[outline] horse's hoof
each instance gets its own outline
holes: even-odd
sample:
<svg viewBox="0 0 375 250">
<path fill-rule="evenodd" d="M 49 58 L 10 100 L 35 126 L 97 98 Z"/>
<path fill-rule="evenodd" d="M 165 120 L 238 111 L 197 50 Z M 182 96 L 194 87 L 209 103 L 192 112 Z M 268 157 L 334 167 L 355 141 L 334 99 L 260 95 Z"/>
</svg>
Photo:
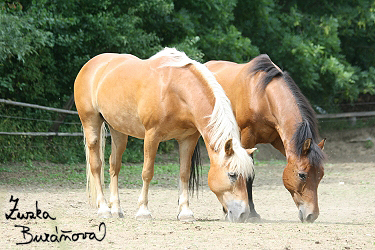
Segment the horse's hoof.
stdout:
<svg viewBox="0 0 375 250">
<path fill-rule="evenodd" d="M 111 209 L 111 213 L 113 218 L 124 218 L 124 214 L 121 208 L 119 209 Z"/>
<path fill-rule="evenodd" d="M 179 214 L 178 219 L 179 221 L 184 222 L 194 222 L 195 220 L 194 216 L 180 216 Z"/>
<path fill-rule="evenodd" d="M 112 212 L 112 217 L 115 218 L 124 218 L 124 214 L 121 212 Z"/>
<path fill-rule="evenodd" d="M 178 220 L 184 222 L 194 222 L 195 220 L 193 213 L 191 210 L 182 210 L 177 217 Z"/>
<path fill-rule="evenodd" d="M 111 218 L 112 216 L 111 211 L 108 207 L 104 206 L 103 205 L 100 209 L 99 207 L 98 213 L 98 217 L 101 218 Z"/>
<path fill-rule="evenodd" d="M 138 220 L 150 220 L 152 219 L 151 212 L 145 209 L 140 208 L 137 213 L 135 217 Z"/>
</svg>

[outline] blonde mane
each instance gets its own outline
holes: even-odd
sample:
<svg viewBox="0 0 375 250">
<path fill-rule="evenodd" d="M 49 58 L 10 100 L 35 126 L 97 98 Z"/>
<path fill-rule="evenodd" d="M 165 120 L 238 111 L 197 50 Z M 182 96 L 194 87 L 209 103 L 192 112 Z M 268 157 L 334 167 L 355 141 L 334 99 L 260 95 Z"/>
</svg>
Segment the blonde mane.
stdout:
<svg viewBox="0 0 375 250">
<path fill-rule="evenodd" d="M 212 114 L 209 116 L 210 120 L 208 125 L 209 131 L 210 146 L 219 154 L 222 163 L 226 157 L 224 147 L 225 142 L 229 139 L 232 139 L 234 153 L 229 160 L 229 170 L 243 176 L 245 178 L 253 177 L 254 173 L 253 162 L 247 153 L 245 149 L 241 147 L 240 138 L 240 134 L 238 126 L 232 110 L 231 103 L 220 84 L 219 84 L 210 70 L 204 65 L 191 59 L 183 52 L 178 51 L 174 48 L 166 48 L 161 51 L 150 58 L 151 59 L 159 58 L 165 56 L 170 58 L 159 67 L 183 67 L 190 64 L 194 65 L 197 70 L 201 75 L 213 92 L 215 99 L 215 105 Z"/>
</svg>

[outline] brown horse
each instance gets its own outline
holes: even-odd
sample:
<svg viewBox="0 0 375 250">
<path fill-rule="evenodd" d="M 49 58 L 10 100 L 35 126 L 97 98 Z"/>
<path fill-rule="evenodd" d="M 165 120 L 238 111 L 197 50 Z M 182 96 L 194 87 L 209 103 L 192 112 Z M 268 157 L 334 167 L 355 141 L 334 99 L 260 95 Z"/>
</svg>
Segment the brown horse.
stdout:
<svg viewBox="0 0 375 250">
<path fill-rule="evenodd" d="M 208 176 L 208 184 L 228 213 L 226 218 L 233 222 L 243 222 L 250 214 L 246 184 L 246 178 L 253 179 L 253 162 L 250 156 L 254 149 L 246 150 L 240 146 L 240 133 L 229 100 L 213 75 L 204 65 L 190 59 L 185 54 L 174 49 L 166 48 L 149 59 L 143 60 L 128 54 L 102 54 L 95 57 L 85 64 L 77 76 L 74 87 L 75 102 L 83 126 L 86 147 L 88 188 L 93 204 L 99 208 L 98 215 L 102 217 L 118 216 L 123 217 L 118 191 L 118 177 L 121 166 L 122 155 L 126 147 L 128 135 L 144 139 L 144 162 L 142 174 L 143 186 L 138 202 L 139 209 L 136 215 L 136 219 L 150 219 L 151 214 L 148 208 L 148 195 L 149 185 L 154 173 L 154 162 L 159 142 L 174 138 L 179 142 L 180 162 L 180 191 L 178 220 L 194 220 L 193 214 L 189 207 L 188 183 L 190 178 L 190 163 L 197 140 L 202 134 L 210 159 L 210 168 Z M 112 142 L 112 149 L 110 159 L 110 200 L 108 205 L 105 199 L 102 188 L 103 157 L 101 153 L 104 122 L 109 126 Z"/>
<path fill-rule="evenodd" d="M 273 63 L 267 55 L 260 55 L 244 65 L 223 61 L 210 61 L 205 64 L 214 74 L 217 80 L 222 86 L 231 102 L 241 133 L 241 142 L 243 147 L 251 148 L 260 143 L 270 143 L 287 157 L 287 164 L 283 173 L 283 183 L 292 196 L 299 210 L 299 219 L 303 222 L 314 222 L 319 214 L 317 190 L 318 185 L 324 174 L 322 163 L 324 156 L 323 150 L 325 139 L 317 144 L 318 134 L 317 123 L 313 109 L 298 87 L 289 75 Z M 252 197 L 252 180 L 248 180 L 247 184 L 251 217 L 259 217 L 255 210 Z"/>
</svg>

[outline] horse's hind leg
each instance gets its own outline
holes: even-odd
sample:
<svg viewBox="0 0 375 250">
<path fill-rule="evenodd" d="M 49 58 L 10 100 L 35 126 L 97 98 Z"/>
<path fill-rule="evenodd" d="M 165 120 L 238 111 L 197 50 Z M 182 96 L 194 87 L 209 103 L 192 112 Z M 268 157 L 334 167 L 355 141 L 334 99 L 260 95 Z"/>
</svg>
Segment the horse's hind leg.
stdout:
<svg viewBox="0 0 375 250">
<path fill-rule="evenodd" d="M 145 135 L 144 142 L 144 163 L 143 167 L 142 174 L 143 185 L 141 193 L 139 197 L 138 202 L 139 209 L 136 215 L 136 219 L 152 219 L 151 214 L 148 208 L 148 195 L 149 185 L 153 177 L 154 173 L 154 162 L 157 151 L 160 141 L 160 139 L 156 137 L 156 132 L 153 130 L 148 130 Z"/>
<path fill-rule="evenodd" d="M 191 159 L 196 145 L 200 135 L 197 131 L 197 133 L 189 137 L 182 140 L 178 140 L 179 145 L 180 163 L 180 194 L 178 203 L 179 205 L 179 213 L 177 217 L 180 221 L 195 221 L 193 213 L 189 207 L 189 184 L 191 163 Z"/>
<path fill-rule="evenodd" d="M 111 149 L 112 149 L 110 159 L 110 171 L 109 169 L 110 177 L 110 202 L 111 212 L 113 217 L 118 217 L 122 218 L 124 215 L 120 205 L 119 195 L 118 188 L 118 178 L 121 167 L 122 159 L 122 155 L 126 148 L 128 137 L 128 135 L 123 134 L 115 130 L 110 127 L 111 136 L 112 140 Z"/>
<path fill-rule="evenodd" d="M 90 187 L 90 194 L 93 201 L 93 205 L 99 208 L 98 211 L 98 216 L 106 218 L 111 217 L 111 213 L 106 201 L 104 197 L 101 181 L 101 176 L 102 166 L 103 162 L 100 156 L 102 148 L 102 142 L 101 133 L 105 132 L 100 130 L 104 121 L 99 115 L 94 115 L 90 117 L 86 116 L 82 122 L 86 140 L 86 147 L 88 148 L 88 152 L 89 164 L 91 175 L 88 172 L 88 184 Z"/>
</svg>

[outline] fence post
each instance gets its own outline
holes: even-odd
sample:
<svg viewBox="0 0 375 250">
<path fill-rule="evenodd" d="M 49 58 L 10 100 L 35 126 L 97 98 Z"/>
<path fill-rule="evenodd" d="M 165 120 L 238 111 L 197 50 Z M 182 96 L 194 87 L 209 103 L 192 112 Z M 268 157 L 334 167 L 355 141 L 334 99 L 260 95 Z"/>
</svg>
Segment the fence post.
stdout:
<svg viewBox="0 0 375 250">
<path fill-rule="evenodd" d="M 51 127 L 50 126 L 49 132 L 58 132 L 60 126 L 64 121 L 67 115 L 66 113 L 60 113 L 57 118 L 56 120 Z M 70 98 L 65 104 L 63 108 L 65 110 L 71 110 L 72 106 L 73 108 L 74 100 L 74 95 L 72 94 Z"/>
</svg>

